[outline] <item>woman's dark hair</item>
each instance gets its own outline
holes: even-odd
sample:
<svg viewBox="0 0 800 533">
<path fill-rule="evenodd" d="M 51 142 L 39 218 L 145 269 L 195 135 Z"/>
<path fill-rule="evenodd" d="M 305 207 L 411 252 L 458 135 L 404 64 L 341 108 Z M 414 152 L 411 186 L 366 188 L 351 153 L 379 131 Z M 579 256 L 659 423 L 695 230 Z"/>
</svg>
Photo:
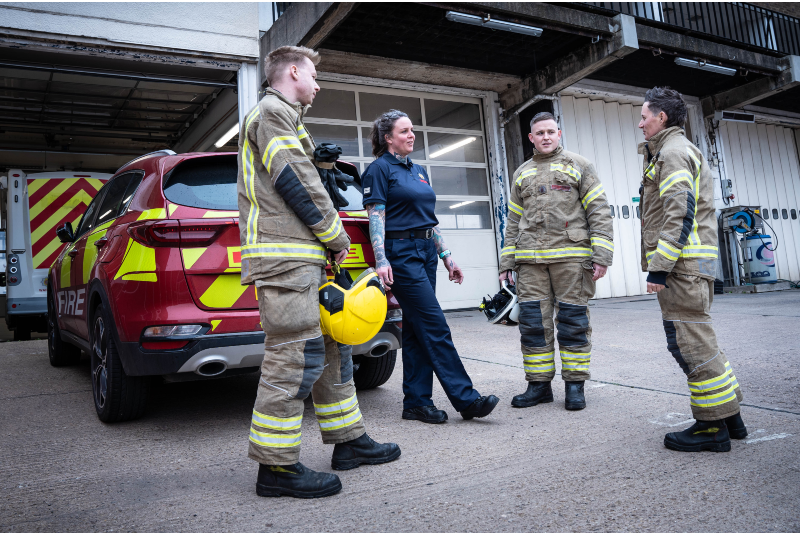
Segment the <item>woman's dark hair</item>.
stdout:
<svg viewBox="0 0 800 533">
<path fill-rule="evenodd" d="M 379 157 L 387 151 L 387 144 L 385 138 L 386 135 L 391 135 L 395 124 L 400 118 L 409 117 L 405 112 L 393 109 L 381 114 L 374 122 L 370 134 L 370 138 L 372 146 L 372 153 L 375 158 Z"/>
<path fill-rule="evenodd" d="M 682 96 L 679 92 L 668 87 L 655 87 L 646 92 L 645 100 L 651 113 L 655 115 L 663 111 L 668 117 L 666 128 L 677 126 L 684 128 L 688 113 L 687 106 Z"/>
</svg>

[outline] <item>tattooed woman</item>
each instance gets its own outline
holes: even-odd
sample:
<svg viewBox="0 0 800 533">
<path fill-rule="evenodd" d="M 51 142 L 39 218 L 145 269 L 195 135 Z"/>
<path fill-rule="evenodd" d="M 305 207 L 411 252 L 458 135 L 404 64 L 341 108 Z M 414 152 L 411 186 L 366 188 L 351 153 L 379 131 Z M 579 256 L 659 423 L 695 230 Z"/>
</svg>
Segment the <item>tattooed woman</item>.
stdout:
<svg viewBox="0 0 800 533">
<path fill-rule="evenodd" d="M 408 156 L 412 153 L 415 137 L 410 119 L 402 111 L 390 110 L 375 120 L 371 133 L 372 152 L 376 159 L 365 171 L 362 180 L 365 207 L 369 213 L 371 240 L 376 259 L 376 270 L 384 284 L 392 290 L 403 311 L 403 375 L 404 409 L 401 418 L 429 423 L 442 423 L 448 420 L 446 412 L 435 407 L 432 400 L 433 373 L 437 376 L 451 404 L 466 420 L 488 416 L 499 401 L 495 395 L 481 396 L 474 388 L 451 339 L 451 333 L 435 294 L 437 257 L 442 260 L 451 280 L 460 284 L 464 275 L 455 262 L 442 237 L 434 211 L 436 198 L 425 168 L 412 162 Z"/>
</svg>

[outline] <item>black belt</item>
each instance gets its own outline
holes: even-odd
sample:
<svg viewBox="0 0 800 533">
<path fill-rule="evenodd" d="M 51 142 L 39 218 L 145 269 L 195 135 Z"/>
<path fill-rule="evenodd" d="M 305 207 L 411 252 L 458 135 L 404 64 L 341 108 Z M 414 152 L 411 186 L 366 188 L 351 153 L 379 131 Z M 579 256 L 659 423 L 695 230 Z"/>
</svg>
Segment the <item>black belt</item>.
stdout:
<svg viewBox="0 0 800 533">
<path fill-rule="evenodd" d="M 426 229 L 415 229 L 403 231 L 385 231 L 385 239 L 431 239 L 435 233 L 431 227 Z"/>
</svg>

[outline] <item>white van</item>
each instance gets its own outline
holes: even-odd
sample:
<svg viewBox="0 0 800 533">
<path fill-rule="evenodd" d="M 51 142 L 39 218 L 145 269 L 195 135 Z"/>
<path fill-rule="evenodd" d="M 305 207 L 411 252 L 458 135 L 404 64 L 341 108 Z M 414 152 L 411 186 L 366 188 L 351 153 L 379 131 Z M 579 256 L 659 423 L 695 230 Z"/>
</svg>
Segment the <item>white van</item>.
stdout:
<svg viewBox="0 0 800 533">
<path fill-rule="evenodd" d="M 7 176 L 6 206 L 6 281 L 7 291 L 5 320 L 9 329 L 14 331 L 14 340 L 28 340 L 32 331 L 47 332 L 47 276 L 49 269 L 64 247 L 56 235 L 56 228 L 69 221 L 76 228 L 87 206 L 112 174 L 73 171 L 40 173 L 28 175 L 22 170 L 10 169 Z"/>
</svg>

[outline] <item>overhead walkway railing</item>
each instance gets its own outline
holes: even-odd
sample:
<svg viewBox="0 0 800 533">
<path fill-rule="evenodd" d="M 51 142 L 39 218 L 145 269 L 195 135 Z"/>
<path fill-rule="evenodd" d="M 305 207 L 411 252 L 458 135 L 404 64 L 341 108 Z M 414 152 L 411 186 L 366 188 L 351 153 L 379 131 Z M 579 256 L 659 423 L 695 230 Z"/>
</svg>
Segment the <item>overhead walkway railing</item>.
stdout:
<svg viewBox="0 0 800 533">
<path fill-rule="evenodd" d="M 683 32 L 711 36 L 727 41 L 738 47 L 751 48 L 782 54 L 800 55 L 800 21 L 796 18 L 746 3 L 722 2 L 584 2 L 583 5 L 598 9 L 606 13 L 612 12 L 625 14 L 669 28 L 681 28 Z"/>
</svg>

